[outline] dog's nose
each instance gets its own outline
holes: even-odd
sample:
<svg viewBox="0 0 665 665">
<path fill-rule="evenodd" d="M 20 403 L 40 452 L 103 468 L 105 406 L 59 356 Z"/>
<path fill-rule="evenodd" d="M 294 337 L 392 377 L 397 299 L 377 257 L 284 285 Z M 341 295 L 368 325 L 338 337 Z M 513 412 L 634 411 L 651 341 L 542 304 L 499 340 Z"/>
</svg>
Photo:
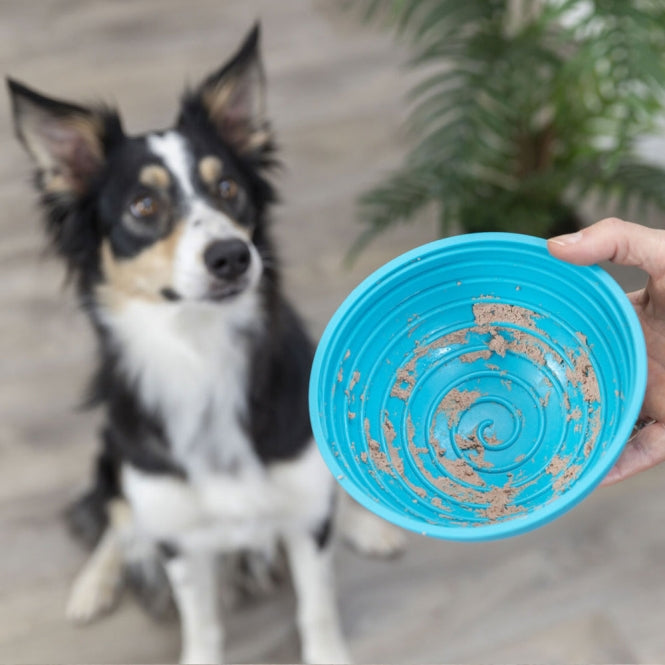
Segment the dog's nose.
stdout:
<svg viewBox="0 0 665 665">
<path fill-rule="evenodd" d="M 209 245 L 204 252 L 204 261 L 209 271 L 216 277 L 220 279 L 229 280 L 236 279 L 246 272 L 250 264 L 251 258 L 249 247 L 246 243 L 238 239 L 216 241 Z"/>
</svg>

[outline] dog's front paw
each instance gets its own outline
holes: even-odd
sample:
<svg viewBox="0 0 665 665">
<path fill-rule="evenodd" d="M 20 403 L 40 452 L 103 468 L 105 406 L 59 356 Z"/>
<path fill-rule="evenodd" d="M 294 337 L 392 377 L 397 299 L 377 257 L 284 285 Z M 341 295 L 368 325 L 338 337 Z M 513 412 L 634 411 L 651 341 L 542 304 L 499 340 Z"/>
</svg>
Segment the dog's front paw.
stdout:
<svg viewBox="0 0 665 665">
<path fill-rule="evenodd" d="M 356 505 L 346 507 L 340 518 L 340 532 L 345 542 L 358 552 L 372 556 L 390 557 L 400 554 L 406 546 L 406 536 L 404 531 Z"/>
<path fill-rule="evenodd" d="M 350 655 L 343 641 L 331 637 L 331 639 L 324 638 L 305 646 L 303 650 L 303 662 L 308 664 L 317 665 L 344 665 L 352 663 Z"/>
<path fill-rule="evenodd" d="M 75 581 L 69 597 L 66 609 L 66 615 L 69 620 L 75 623 L 82 624 L 89 623 L 112 609 L 118 597 L 119 587 L 117 580 L 111 580 L 98 575 L 93 570 L 84 570 Z"/>
<path fill-rule="evenodd" d="M 220 653 L 216 651 L 211 651 L 207 649 L 191 648 L 192 649 L 187 649 L 182 652 L 179 661 L 180 665 L 221 665 L 224 661 Z"/>
</svg>

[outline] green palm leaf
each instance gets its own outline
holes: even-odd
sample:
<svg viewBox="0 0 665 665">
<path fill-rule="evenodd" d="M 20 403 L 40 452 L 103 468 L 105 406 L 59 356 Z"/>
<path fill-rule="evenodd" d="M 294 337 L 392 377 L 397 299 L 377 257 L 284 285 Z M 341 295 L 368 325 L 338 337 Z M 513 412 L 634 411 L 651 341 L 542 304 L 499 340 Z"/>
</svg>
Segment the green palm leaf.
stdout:
<svg viewBox="0 0 665 665">
<path fill-rule="evenodd" d="M 665 4 L 660 0 L 566 0 L 529 5 L 528 16 L 514 16 L 509 0 L 358 0 L 349 4 L 361 9 L 364 20 L 381 21 L 408 43 L 411 51 L 407 67 L 427 72 L 410 91 L 409 135 L 413 143 L 400 168 L 359 199 L 359 217 L 365 229 L 353 251 L 357 253 L 374 237 L 393 224 L 411 222 L 425 205 L 435 205 L 445 234 L 457 223 L 467 230 L 497 229 L 520 230 L 545 236 L 563 218 L 574 219 L 579 198 L 593 191 L 616 202 L 617 212 L 633 206 L 651 206 L 665 212 L 665 171 L 635 157 L 635 141 L 653 129 L 665 101 Z"/>
</svg>

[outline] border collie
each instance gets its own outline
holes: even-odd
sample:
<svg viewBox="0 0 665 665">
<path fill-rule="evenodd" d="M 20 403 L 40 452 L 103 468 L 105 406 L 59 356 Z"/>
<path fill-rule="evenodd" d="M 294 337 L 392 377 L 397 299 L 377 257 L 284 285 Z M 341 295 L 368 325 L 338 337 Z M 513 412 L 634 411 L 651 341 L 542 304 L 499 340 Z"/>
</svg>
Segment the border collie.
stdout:
<svg viewBox="0 0 665 665">
<path fill-rule="evenodd" d="M 307 411 L 307 388 L 313 348 L 296 314 L 281 294 L 277 265 L 269 230 L 268 208 L 276 198 L 266 175 L 275 158 L 272 134 L 265 116 L 263 70 L 259 53 L 257 24 L 233 57 L 183 96 L 174 128 L 138 136 L 125 135 L 117 112 L 107 107 L 90 108 L 46 97 L 9 79 L 17 136 L 37 164 L 36 181 L 50 239 L 74 278 L 83 308 L 98 335 L 99 363 L 92 385 L 92 402 L 103 406 L 106 415 L 93 488 L 74 509 L 86 514 L 95 533 L 95 550 L 74 584 L 67 612 L 72 619 L 87 621 L 112 606 L 130 551 L 148 552 L 162 563 L 181 619 L 182 662 L 219 663 L 223 653 L 223 630 L 217 606 L 216 556 L 232 551 L 270 551 L 278 542 L 287 555 L 298 602 L 297 618 L 304 661 L 338 663 L 349 660 L 339 624 L 331 572 L 331 540 L 336 486 L 313 443 Z M 401 532 L 351 505 L 340 525 L 344 535 L 361 550 L 388 553 L 400 546 Z"/>
</svg>

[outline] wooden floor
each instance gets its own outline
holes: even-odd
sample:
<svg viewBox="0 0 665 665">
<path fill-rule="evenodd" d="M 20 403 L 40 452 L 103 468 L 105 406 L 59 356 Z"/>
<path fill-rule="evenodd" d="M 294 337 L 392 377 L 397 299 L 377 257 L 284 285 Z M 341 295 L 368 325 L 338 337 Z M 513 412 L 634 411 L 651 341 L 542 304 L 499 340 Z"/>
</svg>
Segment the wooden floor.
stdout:
<svg viewBox="0 0 665 665">
<path fill-rule="evenodd" d="M 263 19 L 270 106 L 287 166 L 278 179 L 285 200 L 276 212 L 288 286 L 314 334 L 319 334 L 337 305 L 360 279 L 391 257 L 436 236 L 431 223 L 399 229 L 369 248 L 352 270 L 341 262 L 357 231 L 353 218 L 353 198 L 398 161 L 404 147 L 402 94 L 410 82 L 399 66 L 403 56 L 385 35 L 357 25 L 348 15 L 338 14 L 334 0 L 125 0 L 89 2 L 81 0 L 0 1 L 0 57 L 4 71 L 54 95 L 84 100 L 102 97 L 124 108 L 126 127 L 136 132 L 169 124 L 183 81 L 194 81 L 222 61 L 256 17 Z M 365 560 L 345 550 L 338 555 L 339 600 L 355 661 L 376 663 L 493 662 L 500 663 L 665 662 L 665 465 L 617 487 L 599 491 L 567 516 L 527 536 L 490 544 L 461 545 L 411 536 L 406 554 L 396 561 Z M 112 616 L 86 629 L 69 626 L 62 615 L 68 588 L 84 554 L 66 537 L 59 517 L 63 506 L 85 484 L 99 416 L 73 412 L 93 357 L 91 337 L 70 293 L 62 288 L 62 269 L 45 257 L 29 184 L 29 165 L 12 137 L 6 103 L 0 105 L 0 312 L 0 663 L 159 663 L 177 659 L 178 637 L 176 624 L 154 625 L 126 598 Z M 298 655 L 291 594 L 286 589 L 262 602 L 240 608 L 229 616 L 228 658 L 235 662 L 296 662 Z M 620 272 L 622 283 L 632 287 L 639 277 L 633 272 Z"/>
</svg>

